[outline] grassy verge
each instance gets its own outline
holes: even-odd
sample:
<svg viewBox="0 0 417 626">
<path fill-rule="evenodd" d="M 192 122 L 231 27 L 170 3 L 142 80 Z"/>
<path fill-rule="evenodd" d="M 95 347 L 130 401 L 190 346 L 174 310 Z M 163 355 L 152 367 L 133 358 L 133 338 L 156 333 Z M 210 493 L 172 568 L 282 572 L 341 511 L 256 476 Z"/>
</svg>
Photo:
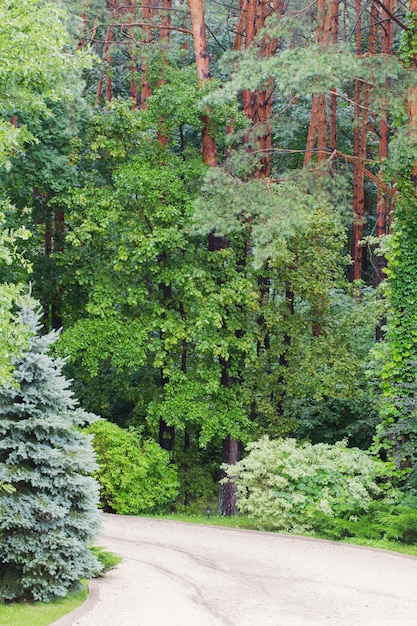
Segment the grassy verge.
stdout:
<svg viewBox="0 0 417 626">
<path fill-rule="evenodd" d="M 16 602 L 4 604 L 0 604 L 0 626 L 48 626 L 63 616 L 71 612 L 83 604 L 88 595 L 88 588 L 87 583 L 83 581 L 79 590 L 71 592 L 64 598 L 57 599 L 47 603 L 43 602 Z M 102 547 L 95 546 L 90 549 L 97 557 L 103 566 L 103 570 L 100 575 L 115 567 L 122 559 L 113 553 L 105 551 Z"/>
<path fill-rule="evenodd" d="M 81 589 L 76 591 L 71 592 L 64 598 L 55 600 L 47 603 L 43 602 L 27 602 L 4 604 L 0 604 L 0 626 L 48 626 L 66 614 L 74 610 L 84 602 L 88 595 L 88 588 L 86 583 L 84 582 Z"/>
<path fill-rule="evenodd" d="M 161 516 L 154 516 L 161 519 L 215 526 L 253 530 L 259 530 L 251 519 L 246 516 L 223 517 L 215 513 L 208 518 L 205 514 L 199 515 L 195 514 L 177 513 L 173 513 Z M 417 556 L 417 544 L 410 545 L 398 542 L 385 540 L 374 540 L 357 537 L 352 538 L 347 538 L 343 539 L 343 543 L 348 543 L 356 545 L 392 551 L 413 556 Z M 329 538 L 311 534 L 307 536 L 329 540 Z"/>
</svg>

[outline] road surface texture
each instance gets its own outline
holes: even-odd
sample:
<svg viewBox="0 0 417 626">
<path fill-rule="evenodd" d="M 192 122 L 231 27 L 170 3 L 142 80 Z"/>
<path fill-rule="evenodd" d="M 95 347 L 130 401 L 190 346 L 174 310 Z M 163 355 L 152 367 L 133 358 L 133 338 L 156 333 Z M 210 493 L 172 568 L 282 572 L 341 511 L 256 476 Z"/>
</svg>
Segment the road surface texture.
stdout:
<svg viewBox="0 0 417 626">
<path fill-rule="evenodd" d="M 91 599 L 83 609 L 81 618 L 75 614 L 55 623 L 61 626 L 294 626 L 302 625 L 405 626 L 417 625 L 417 559 L 387 552 L 311 539 L 142 518 L 103 515 L 103 531 L 97 543 L 123 557 L 123 562 L 99 581 L 97 599 Z"/>
</svg>

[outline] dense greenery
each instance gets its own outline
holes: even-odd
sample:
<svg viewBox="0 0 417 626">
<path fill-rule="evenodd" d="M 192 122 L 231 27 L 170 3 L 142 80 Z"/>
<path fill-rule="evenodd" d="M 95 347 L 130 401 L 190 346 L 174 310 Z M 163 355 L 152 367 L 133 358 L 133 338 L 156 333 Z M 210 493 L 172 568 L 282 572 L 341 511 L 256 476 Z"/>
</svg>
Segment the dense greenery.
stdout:
<svg viewBox="0 0 417 626">
<path fill-rule="evenodd" d="M 65 370 L 84 409 L 105 418 L 88 427 L 98 456 L 102 508 L 124 514 L 168 510 L 198 510 L 216 502 L 228 442 L 243 458 L 229 473 L 238 481 L 249 480 L 249 467 L 258 452 L 270 460 L 255 463 L 253 481 L 262 480 L 255 472 L 272 472 L 282 489 L 241 489 L 241 506 L 267 527 L 320 532 L 339 537 L 362 532 L 413 540 L 417 456 L 416 401 L 416 131 L 412 113 L 415 81 L 414 16 L 393 19 L 374 1 L 339 13 L 339 28 L 327 2 L 327 23 L 316 6 L 303 1 L 282 6 L 264 23 L 258 10 L 252 35 L 238 2 L 221 5 L 205 0 L 208 51 L 193 33 L 197 59 L 192 51 L 190 15 L 185 4 L 168 13 L 157 6 L 150 12 L 134 3 L 71 2 L 48 0 L 0 1 L 2 63 L 0 81 L 0 386 L 11 398 L 17 392 L 13 371 L 32 339 L 14 312 L 28 286 L 42 307 L 44 331 L 63 329 L 52 353 L 65 359 Z M 18 497 L 18 491 L 0 494 L 4 503 Z M 211 81 L 201 66 L 202 60 L 211 62 Z"/>
<path fill-rule="evenodd" d="M 352 536 L 393 539 L 409 543 L 415 543 L 417 536 L 416 530 L 417 510 L 406 505 L 400 491 L 393 486 L 395 475 L 391 466 L 356 448 L 346 448 L 346 442 L 339 442 L 335 445 L 298 443 L 293 439 L 273 440 L 264 439 L 248 446 L 248 455 L 236 464 L 227 468 L 227 479 L 237 482 L 239 509 L 256 523 L 257 527 L 301 533 L 315 531 L 322 535 L 340 538 Z"/>
<path fill-rule="evenodd" d="M 87 432 L 94 435 L 94 445 L 99 465 L 96 476 L 100 484 L 100 501 L 104 510 L 120 514 L 133 515 L 149 511 L 159 512 L 173 502 L 178 492 L 178 485 L 175 469 L 169 466 L 169 455 L 154 442 L 150 441 L 141 441 L 139 436 L 132 430 L 124 430 L 114 424 L 101 420 L 88 427 Z"/>
</svg>

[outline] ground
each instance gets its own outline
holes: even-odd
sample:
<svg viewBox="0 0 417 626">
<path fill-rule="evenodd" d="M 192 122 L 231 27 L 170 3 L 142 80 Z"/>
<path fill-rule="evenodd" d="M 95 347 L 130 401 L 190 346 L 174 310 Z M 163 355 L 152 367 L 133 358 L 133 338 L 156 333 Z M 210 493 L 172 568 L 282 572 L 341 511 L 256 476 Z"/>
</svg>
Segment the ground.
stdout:
<svg viewBox="0 0 417 626">
<path fill-rule="evenodd" d="M 417 577 L 417 559 L 389 552 L 312 539 L 143 518 L 103 515 L 103 531 L 97 544 L 122 556 L 123 562 L 98 583 L 99 593 L 84 607 L 82 616 L 74 615 L 59 621 L 56 626 L 190 626 L 290 626 L 307 625 L 392 626 L 416 623 L 417 599 L 415 584 Z"/>
</svg>

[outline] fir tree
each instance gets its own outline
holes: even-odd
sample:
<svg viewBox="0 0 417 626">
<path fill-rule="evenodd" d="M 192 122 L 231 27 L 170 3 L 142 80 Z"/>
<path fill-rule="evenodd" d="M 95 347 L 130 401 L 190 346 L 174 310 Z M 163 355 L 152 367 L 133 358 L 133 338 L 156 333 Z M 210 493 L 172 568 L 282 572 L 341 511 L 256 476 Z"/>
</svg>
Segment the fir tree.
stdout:
<svg viewBox="0 0 417 626">
<path fill-rule="evenodd" d="M 12 493 L 0 492 L 0 600 L 26 598 L 46 601 L 65 594 L 83 577 L 94 575 L 101 568 L 88 547 L 99 529 L 98 492 L 96 483 L 90 474 L 96 467 L 94 454 L 89 436 L 82 433 L 78 427 L 92 421 L 96 417 L 77 408 L 77 403 L 62 372 L 63 362 L 47 355 L 48 348 L 58 338 L 55 331 L 41 337 L 40 313 L 32 307 L 22 307 L 20 317 L 32 332 L 27 350 L 16 364 L 14 375 L 14 385 L 0 386 L 0 481 L 12 485 L 14 489 Z"/>
</svg>

